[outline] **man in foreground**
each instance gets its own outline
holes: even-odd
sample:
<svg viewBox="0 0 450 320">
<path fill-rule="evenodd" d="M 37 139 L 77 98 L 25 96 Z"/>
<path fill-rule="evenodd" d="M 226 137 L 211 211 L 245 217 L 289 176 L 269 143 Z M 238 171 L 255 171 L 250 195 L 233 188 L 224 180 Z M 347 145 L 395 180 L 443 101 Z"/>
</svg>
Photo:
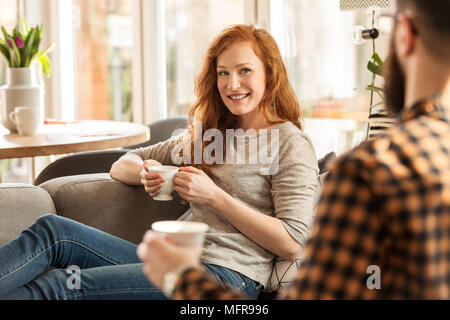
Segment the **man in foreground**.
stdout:
<svg viewBox="0 0 450 320">
<path fill-rule="evenodd" d="M 292 286 L 281 294 L 280 298 L 291 299 L 450 299 L 450 56 L 450 0 L 429 1 L 415 0 L 398 0 L 390 54 L 386 63 L 385 83 L 386 105 L 390 111 L 398 115 L 398 122 L 382 137 L 366 142 L 338 159 L 329 172 L 305 254 L 304 262 Z M 139 257 L 145 262 L 144 271 L 150 280 L 175 299 L 233 299 L 244 298 L 239 293 L 222 287 L 202 270 L 198 263 L 198 251 L 177 247 L 148 232 L 138 250 Z"/>
</svg>

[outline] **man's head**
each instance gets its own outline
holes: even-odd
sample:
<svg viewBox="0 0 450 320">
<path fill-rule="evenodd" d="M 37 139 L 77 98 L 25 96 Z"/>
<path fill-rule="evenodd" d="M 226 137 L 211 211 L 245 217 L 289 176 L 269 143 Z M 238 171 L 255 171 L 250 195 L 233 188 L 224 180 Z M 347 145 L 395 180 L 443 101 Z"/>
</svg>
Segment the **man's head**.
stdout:
<svg viewBox="0 0 450 320">
<path fill-rule="evenodd" d="M 386 61 L 385 72 L 385 83 L 386 105 L 389 110 L 395 114 L 397 114 L 403 110 L 405 103 L 405 91 L 406 81 L 411 77 L 416 77 L 420 76 L 416 72 L 412 72 L 411 64 L 416 63 L 433 62 L 446 64 L 450 64 L 450 0 L 397 0 L 397 12 L 395 18 L 395 23 L 391 39 L 390 53 Z"/>
</svg>

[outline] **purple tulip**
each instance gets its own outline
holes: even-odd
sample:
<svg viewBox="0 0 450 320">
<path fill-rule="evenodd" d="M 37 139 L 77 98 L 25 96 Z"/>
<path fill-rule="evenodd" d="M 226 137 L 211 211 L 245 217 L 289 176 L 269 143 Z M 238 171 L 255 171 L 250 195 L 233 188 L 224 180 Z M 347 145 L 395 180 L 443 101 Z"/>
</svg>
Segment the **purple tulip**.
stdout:
<svg viewBox="0 0 450 320">
<path fill-rule="evenodd" d="M 10 39 L 7 39 L 8 47 L 11 49 L 13 49 L 13 47 L 12 43 Z"/>
<path fill-rule="evenodd" d="M 23 39 L 19 36 L 16 36 L 15 41 L 16 44 L 19 49 L 22 49 L 24 47 L 24 43 Z"/>
</svg>

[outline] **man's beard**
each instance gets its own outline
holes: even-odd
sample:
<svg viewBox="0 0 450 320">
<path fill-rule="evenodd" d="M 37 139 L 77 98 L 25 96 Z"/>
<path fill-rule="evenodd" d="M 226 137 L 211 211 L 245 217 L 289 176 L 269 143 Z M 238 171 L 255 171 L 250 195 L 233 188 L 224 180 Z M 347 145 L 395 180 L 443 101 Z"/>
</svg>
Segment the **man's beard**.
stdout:
<svg viewBox="0 0 450 320">
<path fill-rule="evenodd" d="M 395 41 L 391 41 L 390 49 L 390 53 L 386 60 L 384 68 L 384 74 L 385 82 L 384 86 L 385 100 L 385 104 L 388 111 L 389 112 L 395 115 L 401 113 L 405 106 L 405 83 L 406 79 L 403 71 L 397 57 L 394 42 Z"/>
</svg>

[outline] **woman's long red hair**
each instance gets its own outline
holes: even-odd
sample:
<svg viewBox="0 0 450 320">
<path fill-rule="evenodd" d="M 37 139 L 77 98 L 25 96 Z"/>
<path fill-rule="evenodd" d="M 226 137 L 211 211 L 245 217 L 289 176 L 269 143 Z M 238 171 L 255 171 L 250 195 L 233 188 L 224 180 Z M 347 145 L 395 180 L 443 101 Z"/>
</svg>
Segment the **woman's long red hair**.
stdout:
<svg viewBox="0 0 450 320">
<path fill-rule="evenodd" d="M 277 44 L 268 31 L 251 25 L 234 25 L 224 30 L 213 40 L 208 49 L 200 72 L 196 80 L 195 88 L 196 100 L 189 113 L 189 125 L 188 129 L 191 136 L 191 154 L 193 155 L 195 138 L 200 139 L 194 135 L 194 122 L 201 122 L 203 134 L 206 130 L 214 128 L 220 130 L 225 138 L 225 129 L 236 129 L 237 123 L 237 117 L 230 112 L 222 100 L 217 85 L 217 57 L 234 43 L 242 41 L 252 41 L 255 53 L 264 64 L 266 73 L 266 86 L 264 96 L 259 106 L 261 114 L 265 117 L 266 121 L 271 125 L 289 121 L 302 130 L 300 106 L 294 90 L 289 81 L 286 69 Z M 211 166 L 204 163 L 196 166 L 204 170 Z M 201 140 L 203 151 L 207 143 Z"/>
</svg>

